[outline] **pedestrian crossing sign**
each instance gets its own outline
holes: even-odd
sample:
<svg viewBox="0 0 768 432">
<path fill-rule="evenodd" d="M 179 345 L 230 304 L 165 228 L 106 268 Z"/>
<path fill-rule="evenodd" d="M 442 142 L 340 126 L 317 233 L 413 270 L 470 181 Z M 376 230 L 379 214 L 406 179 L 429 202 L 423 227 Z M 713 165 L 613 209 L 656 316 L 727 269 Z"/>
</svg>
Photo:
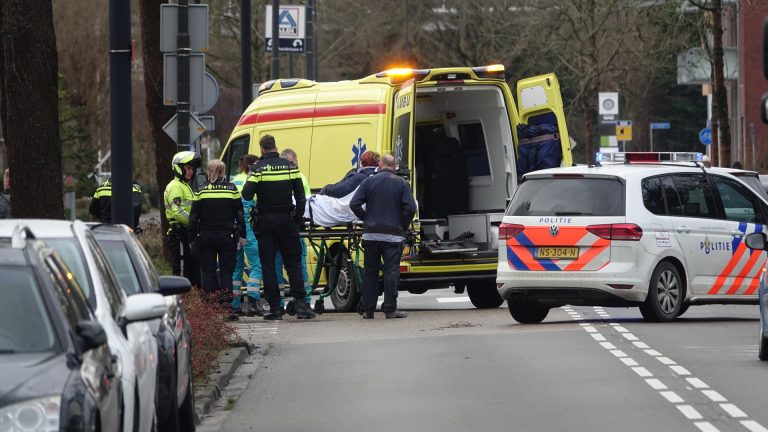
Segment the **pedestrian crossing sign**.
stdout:
<svg viewBox="0 0 768 432">
<path fill-rule="evenodd" d="M 632 121 L 621 120 L 616 122 L 616 135 L 617 141 L 632 141 Z"/>
</svg>

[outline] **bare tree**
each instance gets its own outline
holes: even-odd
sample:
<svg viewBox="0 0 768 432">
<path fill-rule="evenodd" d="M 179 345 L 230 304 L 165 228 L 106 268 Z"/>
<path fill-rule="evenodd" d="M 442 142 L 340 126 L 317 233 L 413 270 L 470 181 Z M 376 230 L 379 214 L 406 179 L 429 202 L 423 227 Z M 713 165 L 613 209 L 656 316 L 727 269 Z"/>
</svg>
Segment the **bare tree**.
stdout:
<svg viewBox="0 0 768 432">
<path fill-rule="evenodd" d="M 144 79 L 146 99 L 146 111 L 149 121 L 155 156 L 155 178 L 161 195 L 165 187 L 173 178 L 171 163 L 173 156 L 176 152 L 176 145 L 167 135 L 162 128 L 174 113 L 174 109 L 163 105 L 163 56 L 160 50 L 160 7 L 164 0 L 139 0 L 139 10 L 141 27 Z M 163 211 L 162 194 L 161 196 L 160 210 L 162 232 L 166 232 L 168 228 L 168 223 Z M 170 254 L 164 241 L 164 251 L 167 258 Z"/>
<path fill-rule="evenodd" d="M 51 0 L 3 0 L 0 4 L 0 47 L 2 61 L 0 68 L 3 121 L 13 190 L 12 216 L 22 218 L 63 218 L 61 151 L 59 136 L 58 81 L 57 54 Z"/>
<path fill-rule="evenodd" d="M 712 157 L 713 162 L 720 166 L 730 166 L 731 152 L 731 135 L 728 111 L 727 92 L 725 84 L 723 36 L 723 13 L 722 0 L 712 0 L 708 2 L 700 0 L 689 0 L 690 3 L 709 14 L 707 22 L 712 33 L 712 43 L 710 48 L 707 38 L 703 38 L 709 53 L 712 66 L 711 80 L 713 89 L 712 108 L 713 115 L 711 127 L 713 140 Z"/>
</svg>

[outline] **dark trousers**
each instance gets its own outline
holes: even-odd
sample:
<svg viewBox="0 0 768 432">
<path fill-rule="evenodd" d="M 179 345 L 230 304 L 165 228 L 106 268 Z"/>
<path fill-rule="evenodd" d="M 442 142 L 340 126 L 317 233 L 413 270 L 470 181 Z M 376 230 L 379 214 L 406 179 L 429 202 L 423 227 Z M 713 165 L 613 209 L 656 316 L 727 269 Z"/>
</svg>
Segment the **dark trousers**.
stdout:
<svg viewBox="0 0 768 432">
<path fill-rule="evenodd" d="M 200 286 L 200 268 L 197 259 L 190 246 L 188 238 L 188 231 L 186 227 L 179 224 L 171 225 L 168 237 L 169 248 L 172 256 L 172 271 L 174 275 L 181 276 L 188 278 L 191 284 Z"/>
<path fill-rule="evenodd" d="M 305 296 L 301 266 L 301 248 L 298 228 L 290 213 L 261 213 L 256 231 L 259 247 L 259 255 L 262 268 L 262 274 L 265 297 L 273 311 L 277 309 L 280 301 L 280 295 L 276 271 L 275 260 L 277 252 L 281 252 L 288 277 L 290 286 L 290 295 L 298 301 L 303 301 Z"/>
<path fill-rule="evenodd" d="M 215 296 L 216 300 L 226 305 L 230 304 L 232 295 L 232 275 L 234 270 L 236 257 L 236 242 L 230 233 L 222 232 L 205 232 L 200 234 L 198 242 L 202 272 L 202 288 L 206 294 Z M 219 271 L 217 273 L 217 262 Z"/>
<path fill-rule="evenodd" d="M 363 240 L 364 262 L 364 275 L 362 296 L 365 311 L 371 313 L 375 310 L 379 292 L 379 271 L 383 271 L 384 300 L 380 309 L 385 313 L 392 312 L 397 309 L 397 298 L 399 278 L 399 264 L 403 249 L 403 243 Z"/>
</svg>

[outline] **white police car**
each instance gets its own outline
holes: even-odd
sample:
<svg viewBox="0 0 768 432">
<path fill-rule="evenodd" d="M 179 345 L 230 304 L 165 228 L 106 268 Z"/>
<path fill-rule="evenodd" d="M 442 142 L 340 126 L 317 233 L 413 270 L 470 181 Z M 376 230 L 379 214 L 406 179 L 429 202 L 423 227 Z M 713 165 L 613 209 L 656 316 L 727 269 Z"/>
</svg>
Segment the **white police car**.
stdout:
<svg viewBox="0 0 768 432">
<path fill-rule="evenodd" d="M 746 234 L 763 231 L 768 220 L 768 202 L 727 170 L 703 168 L 699 153 L 617 153 L 597 155 L 604 165 L 548 169 L 527 174 L 508 207 L 499 230 L 498 292 L 507 302 L 512 318 L 523 323 L 540 323 L 552 308 L 567 304 L 595 306 L 638 306 L 646 320 L 671 321 L 693 304 L 757 303 L 759 275 L 767 260 L 766 252 L 749 250 L 742 240 Z"/>
</svg>

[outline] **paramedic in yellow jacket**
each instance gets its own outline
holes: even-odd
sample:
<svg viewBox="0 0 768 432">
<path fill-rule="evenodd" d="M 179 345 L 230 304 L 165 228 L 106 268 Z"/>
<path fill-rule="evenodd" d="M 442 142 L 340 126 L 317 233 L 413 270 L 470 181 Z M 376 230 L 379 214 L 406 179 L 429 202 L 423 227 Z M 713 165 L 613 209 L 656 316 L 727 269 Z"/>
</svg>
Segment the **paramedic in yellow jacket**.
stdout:
<svg viewBox="0 0 768 432">
<path fill-rule="evenodd" d="M 193 285 L 200 285 L 200 271 L 195 254 L 193 253 L 188 240 L 189 217 L 194 196 L 191 184 L 195 174 L 195 170 L 201 166 L 201 158 L 197 153 L 190 151 L 183 151 L 174 155 L 172 162 L 172 169 L 175 177 L 165 188 L 164 195 L 165 215 L 169 223 L 167 238 L 172 257 L 172 274 L 187 277 Z"/>
</svg>

